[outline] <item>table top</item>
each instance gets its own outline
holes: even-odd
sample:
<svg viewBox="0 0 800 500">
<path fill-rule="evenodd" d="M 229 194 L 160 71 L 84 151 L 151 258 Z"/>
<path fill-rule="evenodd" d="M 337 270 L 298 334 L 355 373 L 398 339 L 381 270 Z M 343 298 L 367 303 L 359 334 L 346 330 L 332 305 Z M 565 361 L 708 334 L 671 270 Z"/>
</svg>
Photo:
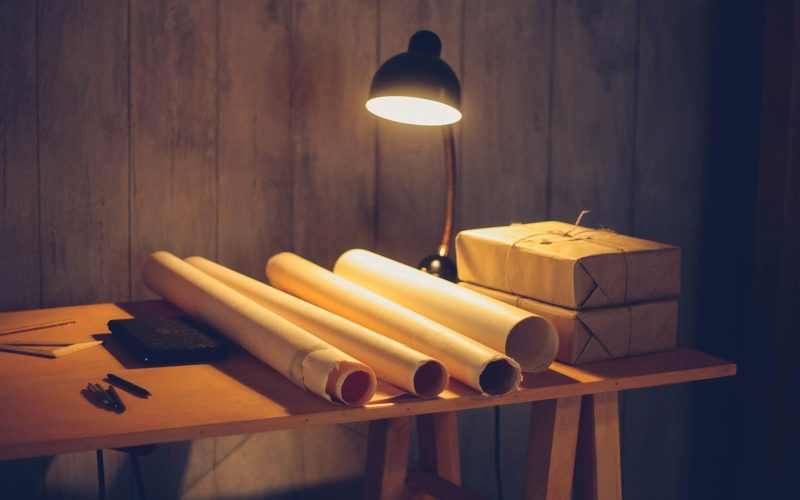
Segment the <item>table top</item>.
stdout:
<svg viewBox="0 0 800 500">
<path fill-rule="evenodd" d="M 30 332 L 3 336 L 1 340 L 51 341 L 60 338 L 70 342 L 103 339 L 104 345 L 55 359 L 0 352 L 0 459 L 6 459 L 156 443 L 320 425 L 360 421 L 518 403 L 731 376 L 737 369 L 733 363 L 687 348 L 576 367 L 555 363 L 543 374 L 526 374 L 520 390 L 503 397 L 485 397 L 454 380 L 437 399 L 423 400 L 406 395 L 361 407 L 344 407 L 305 392 L 260 361 L 239 349 L 233 349 L 226 360 L 208 365 L 149 367 L 140 364 L 110 337 L 106 324 L 110 319 L 179 314 L 179 310 L 163 300 L 117 304 L 102 304 L 0 313 L 0 331 L 16 327 L 70 319 L 76 323 Z M 113 373 L 149 389 L 153 395 L 145 400 L 120 391 L 128 410 L 120 415 L 98 408 L 83 392 L 88 382 L 101 383 L 107 373 Z"/>
</svg>

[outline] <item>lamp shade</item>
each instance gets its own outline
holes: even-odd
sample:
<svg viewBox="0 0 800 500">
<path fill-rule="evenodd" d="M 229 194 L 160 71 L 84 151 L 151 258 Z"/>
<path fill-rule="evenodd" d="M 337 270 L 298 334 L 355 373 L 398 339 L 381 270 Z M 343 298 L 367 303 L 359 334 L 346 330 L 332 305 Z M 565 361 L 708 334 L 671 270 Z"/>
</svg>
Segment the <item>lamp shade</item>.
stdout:
<svg viewBox="0 0 800 500">
<path fill-rule="evenodd" d="M 366 104 L 367 109 L 374 114 L 383 118 L 402 123 L 433 126 L 453 124 L 461 119 L 460 104 L 460 85 L 457 77 L 448 64 L 440 58 L 441 42 L 437 35 L 429 31 L 419 31 L 412 36 L 409 42 L 408 51 L 395 55 L 382 64 L 376 72 L 371 83 L 369 99 Z"/>
</svg>

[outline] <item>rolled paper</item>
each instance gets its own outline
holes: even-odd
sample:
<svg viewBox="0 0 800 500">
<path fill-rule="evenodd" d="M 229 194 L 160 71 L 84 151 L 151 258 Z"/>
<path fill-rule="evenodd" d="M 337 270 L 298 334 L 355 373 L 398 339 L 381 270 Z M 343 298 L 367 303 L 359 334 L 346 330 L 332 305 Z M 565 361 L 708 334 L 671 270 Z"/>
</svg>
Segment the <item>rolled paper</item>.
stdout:
<svg viewBox="0 0 800 500">
<path fill-rule="evenodd" d="M 371 367 L 378 377 L 420 397 L 436 397 L 445 387 L 448 380 L 448 371 L 440 361 L 337 315 L 233 270 L 201 257 L 190 257 L 185 260 L 193 266 L 263 306 L 359 360 Z"/>
<path fill-rule="evenodd" d="M 334 272 L 343 277 L 509 356 L 518 362 L 524 371 L 535 373 L 547 369 L 558 353 L 559 341 L 557 331 L 550 321 L 530 312 L 520 309 L 366 250 L 356 249 L 344 253 L 336 262 Z"/>
<path fill-rule="evenodd" d="M 329 400 L 333 399 L 349 405 L 363 405 L 373 396 L 377 382 L 374 372 L 364 364 L 234 290 L 168 252 L 160 251 L 152 254 L 145 264 L 143 272 L 144 283 L 149 289 L 168 300 L 189 314 L 205 321 L 252 354 L 303 388 Z"/>
<path fill-rule="evenodd" d="M 270 258 L 265 269 L 272 285 L 318 306 L 442 361 L 453 377 L 486 395 L 500 395 L 515 391 L 521 380 L 521 369 L 514 360 L 451 329 L 385 298 L 292 253 L 284 252 Z"/>
</svg>

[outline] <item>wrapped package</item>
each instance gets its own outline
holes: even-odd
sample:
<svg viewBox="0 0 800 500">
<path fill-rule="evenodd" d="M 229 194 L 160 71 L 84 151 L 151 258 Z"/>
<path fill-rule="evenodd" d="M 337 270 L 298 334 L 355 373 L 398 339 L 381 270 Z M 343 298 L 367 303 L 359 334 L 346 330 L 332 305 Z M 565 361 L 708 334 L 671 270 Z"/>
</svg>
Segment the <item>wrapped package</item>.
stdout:
<svg viewBox="0 0 800 500">
<path fill-rule="evenodd" d="M 596 230 L 559 222 L 543 222 L 461 231 L 456 238 L 457 265 L 460 280 L 573 309 L 608 306 L 657 299 L 676 297 L 680 292 L 680 248 L 622 235 L 606 230 Z"/>
<path fill-rule="evenodd" d="M 558 336 L 552 324 L 544 318 L 497 301 L 411 267 L 366 250 L 354 249 L 343 254 L 336 262 L 334 272 L 370 290 L 496 350 L 504 353 L 519 363 L 523 371 L 534 373 L 544 371 L 554 359 L 558 350 Z"/>
<path fill-rule="evenodd" d="M 444 363 L 451 376 L 486 395 L 501 395 L 509 393 L 517 389 L 521 380 L 521 371 L 518 363 L 503 354 L 458 333 L 453 330 L 352 282 L 292 253 L 284 252 L 270 258 L 265 268 L 270 283 L 278 288 L 437 359 Z"/>
<path fill-rule="evenodd" d="M 330 400 L 334 400 L 350 405 L 361 405 L 369 401 L 375 391 L 377 381 L 374 372 L 364 364 L 234 290 L 168 252 L 158 251 L 149 257 L 142 271 L 145 285 L 189 314 L 201 319 L 304 389 Z"/>
<path fill-rule="evenodd" d="M 660 300 L 627 305 L 579 310 L 572 310 L 468 283 L 462 281 L 462 286 L 547 318 L 555 325 L 561 341 L 557 361 L 573 365 L 674 349 L 677 341 L 678 302 L 674 300 Z"/>
<path fill-rule="evenodd" d="M 201 257 L 190 257 L 185 260 L 195 267 L 325 341 L 358 359 L 372 368 L 378 377 L 420 397 L 436 397 L 446 386 L 449 377 L 446 368 L 440 361 L 412 349 L 398 342 L 275 288 Z"/>
</svg>

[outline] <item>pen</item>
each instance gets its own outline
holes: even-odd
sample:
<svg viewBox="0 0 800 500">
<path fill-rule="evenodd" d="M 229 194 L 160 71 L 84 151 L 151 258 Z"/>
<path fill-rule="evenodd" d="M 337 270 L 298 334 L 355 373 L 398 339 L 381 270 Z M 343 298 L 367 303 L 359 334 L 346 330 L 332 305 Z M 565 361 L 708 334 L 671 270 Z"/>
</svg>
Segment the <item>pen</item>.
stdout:
<svg viewBox="0 0 800 500">
<path fill-rule="evenodd" d="M 113 402 L 115 407 L 115 412 L 122 413 L 126 411 L 126 408 L 119 395 L 115 388 L 110 384 L 107 391 Z"/>
<path fill-rule="evenodd" d="M 139 397 L 146 398 L 152 394 L 147 390 L 122 378 L 108 372 L 107 378 L 110 382 L 119 387 Z"/>
</svg>

